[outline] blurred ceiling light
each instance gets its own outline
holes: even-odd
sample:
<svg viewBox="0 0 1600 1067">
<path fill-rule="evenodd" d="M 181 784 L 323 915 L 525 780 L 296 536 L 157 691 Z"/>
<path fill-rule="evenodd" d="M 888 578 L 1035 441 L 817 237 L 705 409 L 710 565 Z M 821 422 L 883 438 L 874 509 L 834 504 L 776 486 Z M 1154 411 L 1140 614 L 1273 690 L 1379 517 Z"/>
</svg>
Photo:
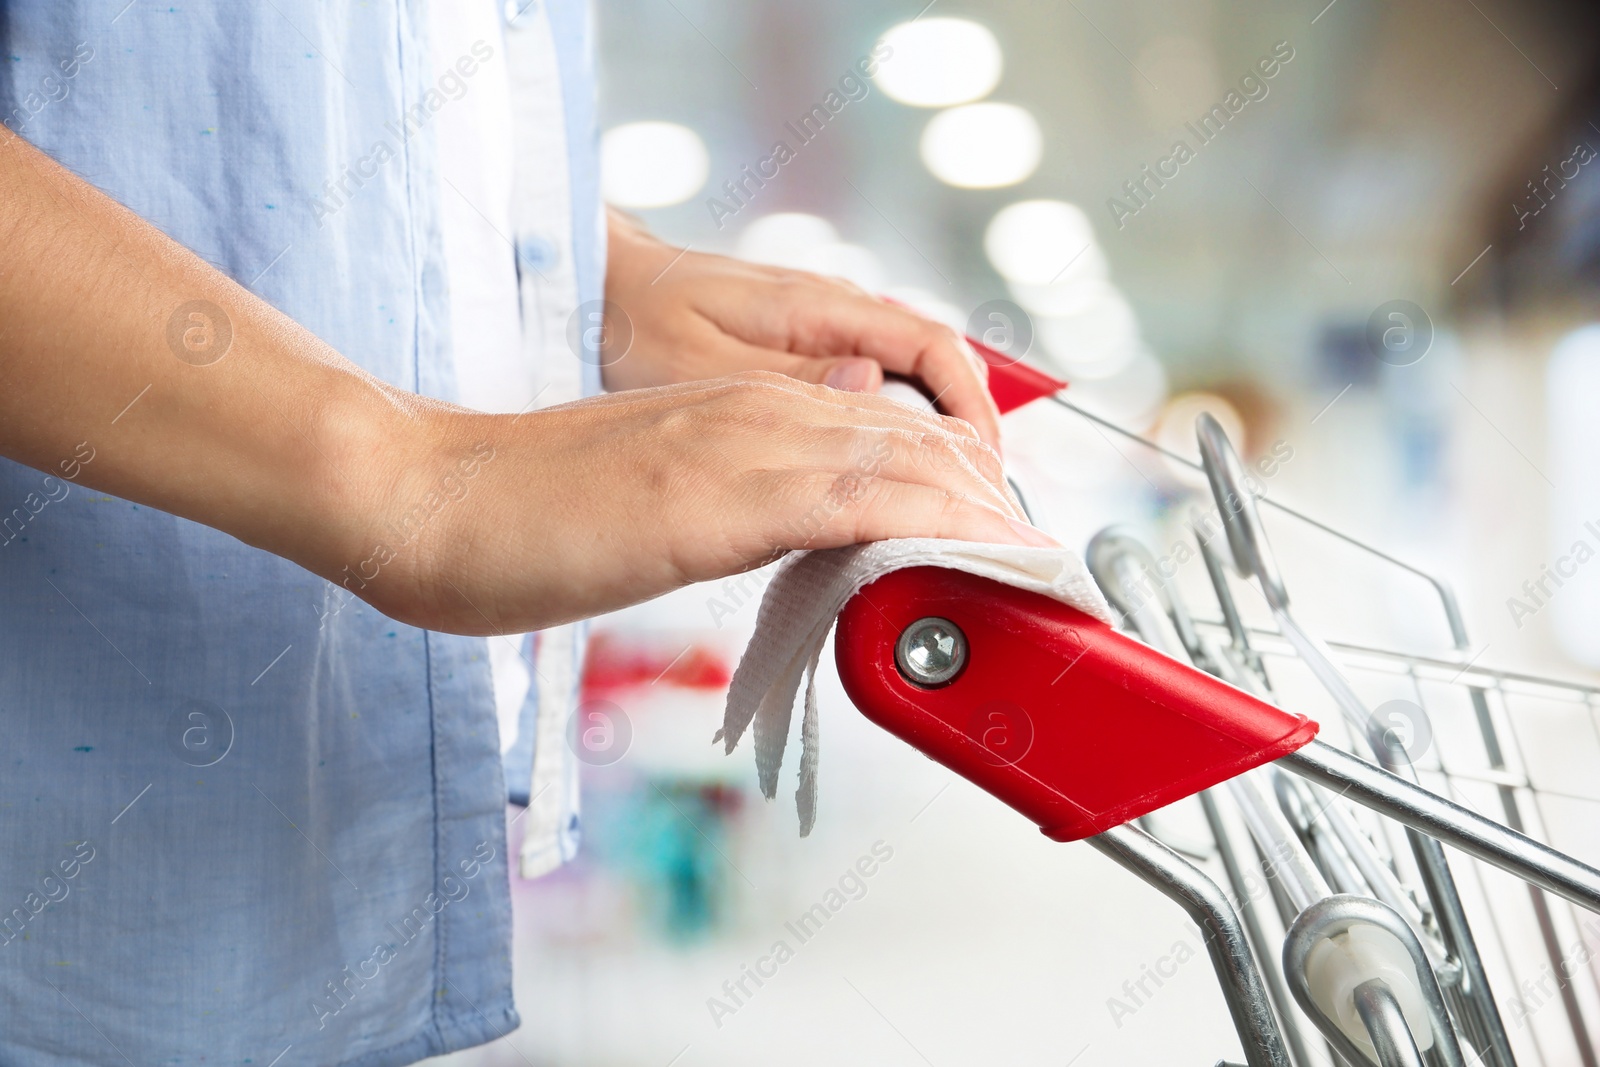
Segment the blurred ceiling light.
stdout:
<svg viewBox="0 0 1600 1067">
<path fill-rule="evenodd" d="M 920 155 L 934 177 L 957 188 L 997 188 L 1017 184 L 1034 173 L 1042 155 L 1042 136 L 1038 123 L 1028 111 L 1014 104 L 986 102 L 952 108 L 935 115 L 926 126 L 920 142 Z"/>
<path fill-rule="evenodd" d="M 675 123 L 647 121 L 621 125 L 606 131 L 601 140 L 602 193 L 607 202 L 623 208 L 656 208 L 682 203 L 704 188 L 709 172 L 709 157 L 703 141 L 693 130 Z"/>
<path fill-rule="evenodd" d="M 755 262 L 798 269 L 806 256 L 815 248 L 838 241 L 838 233 L 832 224 L 825 219 L 811 214 L 787 212 L 768 215 L 754 220 L 739 235 L 736 250 L 739 257 Z"/>
<path fill-rule="evenodd" d="M 1235 406 L 1222 396 L 1204 392 L 1188 392 L 1171 398 L 1161 413 L 1155 436 L 1158 442 L 1169 450 L 1198 462 L 1199 456 L 1196 434 L 1196 421 L 1202 413 L 1209 413 L 1215 418 L 1242 455 L 1246 455 L 1249 442 L 1244 419 Z M 1205 474 L 1163 457 L 1162 462 L 1175 480 L 1184 485 L 1198 489 L 1207 485 Z"/>
<path fill-rule="evenodd" d="M 939 17 L 918 19 L 895 26 L 884 34 L 873 54 L 886 46 L 889 50 L 873 78 L 888 97 L 908 105 L 924 107 L 946 107 L 979 99 L 991 92 L 1000 78 L 1003 62 L 1000 48 L 993 34 L 982 25 L 960 18 Z"/>
<path fill-rule="evenodd" d="M 863 246 L 840 241 L 836 228 L 826 219 L 806 213 L 777 213 L 754 220 L 741 232 L 736 244 L 736 255 L 749 261 L 844 278 L 870 291 L 876 291 L 883 285 L 885 272 L 877 255 Z"/>
<path fill-rule="evenodd" d="M 1074 315 L 1103 298 L 1108 290 L 1115 291 L 1107 277 L 1107 265 L 1098 247 L 1093 247 L 1083 254 L 1055 283 L 1048 285 L 1028 285 L 1008 282 L 1007 287 L 1014 300 L 1027 311 L 1037 316 L 1058 317 Z"/>
<path fill-rule="evenodd" d="M 1009 281 L 1027 285 L 1047 286 L 1060 281 L 1072 268 L 1078 259 L 1095 248 L 1093 229 L 1086 215 L 1076 206 L 1057 200 L 1030 200 L 1011 204 L 996 214 L 986 229 L 983 246 L 997 273 Z"/>
<path fill-rule="evenodd" d="M 1034 320 L 1036 334 L 1051 362 L 1071 381 L 1101 380 L 1116 376 L 1138 357 L 1142 349 L 1136 318 L 1128 302 L 1112 287 L 1108 286 L 1099 298 L 1076 313 L 1068 316 L 1038 318 Z"/>
</svg>

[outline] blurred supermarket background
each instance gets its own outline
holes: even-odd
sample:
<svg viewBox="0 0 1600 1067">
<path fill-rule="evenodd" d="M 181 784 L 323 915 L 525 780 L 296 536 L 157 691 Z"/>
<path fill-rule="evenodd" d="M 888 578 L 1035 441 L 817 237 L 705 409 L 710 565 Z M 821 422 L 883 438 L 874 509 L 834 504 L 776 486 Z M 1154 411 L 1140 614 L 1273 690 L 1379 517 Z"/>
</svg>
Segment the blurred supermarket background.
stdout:
<svg viewBox="0 0 1600 1067">
<path fill-rule="evenodd" d="M 1264 491 L 1451 580 L 1462 598 L 1474 659 L 1586 680 L 1600 660 L 1600 526 L 1600 64 L 1600 17 L 1589 5 L 1503 0 L 1069 0 L 1059 3 L 855 0 L 602 0 L 598 5 L 606 195 L 674 243 L 841 275 L 995 339 L 1069 379 L 1078 404 L 1191 456 L 1196 413 L 1211 410 L 1251 458 L 1277 456 Z M 754 622 L 759 580 L 688 590 L 597 624 L 587 689 L 628 733 L 613 763 L 586 769 L 584 854 L 566 871 L 516 886 L 519 1032 L 448 1062 L 464 1065 L 975 1064 L 1209 1064 L 1238 1050 L 1197 936 L 1173 907 L 1084 847 L 1051 845 L 1024 820 L 858 717 L 824 667 L 821 806 L 816 833 L 799 841 L 787 777 L 774 804 L 760 799 L 748 748 L 726 758 L 708 742 L 721 717 L 722 688 Z M 1008 417 L 1008 458 L 1057 538 L 1077 547 L 1107 523 L 1131 523 L 1158 551 L 1181 542 L 1201 485 L 1184 470 L 1055 406 Z M 1454 655 L 1428 589 L 1314 533 L 1267 518 L 1299 610 L 1327 637 Z M 1124 987 L 1160 962 L 1176 974 L 1135 1002 Z M 1178 566 L 1178 584 L 1205 603 L 1205 568 L 1195 559 Z M 819 902 L 831 916 L 819 930 L 793 924 Z M 1592 729 L 1568 743 L 1600 766 Z"/>
</svg>

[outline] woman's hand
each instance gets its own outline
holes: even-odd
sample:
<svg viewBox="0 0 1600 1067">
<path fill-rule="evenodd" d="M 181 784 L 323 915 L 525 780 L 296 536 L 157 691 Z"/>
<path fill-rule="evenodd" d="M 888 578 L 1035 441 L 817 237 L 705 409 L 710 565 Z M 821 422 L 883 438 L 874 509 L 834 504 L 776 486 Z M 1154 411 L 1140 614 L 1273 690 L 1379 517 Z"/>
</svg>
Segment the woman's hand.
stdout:
<svg viewBox="0 0 1600 1067">
<path fill-rule="evenodd" d="M 969 422 L 988 445 L 999 448 L 999 416 L 985 386 L 986 368 L 960 337 L 947 327 L 873 297 L 848 282 L 674 248 L 651 237 L 622 214 L 611 213 L 606 299 L 628 317 L 633 334 L 628 354 L 603 370 L 607 389 L 620 390 L 708 379 L 749 370 L 766 370 L 844 390 L 875 393 L 886 371 L 919 380 L 947 413 Z"/>
<path fill-rule="evenodd" d="M 397 453 L 392 482 L 369 506 L 374 545 L 332 578 L 393 617 L 430 628 L 469 633 L 521 632 L 622 607 L 680 586 L 752 569 L 791 549 L 824 548 L 893 537 L 930 536 L 1031 545 L 1054 544 L 1027 523 L 1004 485 L 999 458 L 963 420 L 927 414 L 875 395 L 843 393 L 770 373 L 748 373 L 711 382 L 630 391 L 516 416 L 482 415 L 440 405 L 412 415 L 406 438 L 423 444 L 420 454 Z"/>
</svg>

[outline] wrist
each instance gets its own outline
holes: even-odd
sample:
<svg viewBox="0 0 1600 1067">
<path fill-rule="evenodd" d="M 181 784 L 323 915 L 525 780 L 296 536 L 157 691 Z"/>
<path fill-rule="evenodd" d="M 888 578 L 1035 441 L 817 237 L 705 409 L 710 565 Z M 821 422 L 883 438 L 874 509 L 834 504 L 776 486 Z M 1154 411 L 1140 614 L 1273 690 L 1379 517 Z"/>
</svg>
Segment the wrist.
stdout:
<svg viewBox="0 0 1600 1067">
<path fill-rule="evenodd" d="M 379 386 L 386 396 L 340 429 L 340 449 L 369 476 L 344 479 L 345 489 L 335 494 L 345 518 L 330 523 L 339 532 L 339 551 L 319 573 L 399 621 L 428 628 L 481 632 L 496 625 L 475 604 L 465 603 L 453 582 L 461 581 L 479 538 L 473 532 L 489 495 L 486 474 L 503 451 L 505 427 L 513 417 L 478 413 Z M 482 609 L 494 613 L 493 604 Z"/>
<path fill-rule="evenodd" d="M 292 432 L 258 453 L 268 462 L 258 475 L 257 512 L 230 531 L 246 542 L 286 557 L 338 585 L 346 571 L 368 556 L 387 501 L 401 490 L 424 434 L 422 413 L 406 410 L 418 401 L 352 368 L 327 367 L 314 389 L 302 394 L 312 401 L 293 418 Z"/>
</svg>

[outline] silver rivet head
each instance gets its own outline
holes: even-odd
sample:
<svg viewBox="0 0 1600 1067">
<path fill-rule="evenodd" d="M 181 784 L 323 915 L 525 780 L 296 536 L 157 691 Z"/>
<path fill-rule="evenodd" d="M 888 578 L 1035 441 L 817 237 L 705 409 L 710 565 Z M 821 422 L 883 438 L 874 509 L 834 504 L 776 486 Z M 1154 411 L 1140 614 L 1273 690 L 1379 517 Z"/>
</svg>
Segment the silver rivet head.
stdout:
<svg viewBox="0 0 1600 1067">
<path fill-rule="evenodd" d="M 937 617 L 926 617 L 913 623 L 902 632 L 897 642 L 895 652 L 896 665 L 903 677 L 917 686 L 929 688 L 945 685 L 956 678 L 965 666 L 968 655 L 968 644 L 964 633 L 952 621 Z"/>
</svg>

